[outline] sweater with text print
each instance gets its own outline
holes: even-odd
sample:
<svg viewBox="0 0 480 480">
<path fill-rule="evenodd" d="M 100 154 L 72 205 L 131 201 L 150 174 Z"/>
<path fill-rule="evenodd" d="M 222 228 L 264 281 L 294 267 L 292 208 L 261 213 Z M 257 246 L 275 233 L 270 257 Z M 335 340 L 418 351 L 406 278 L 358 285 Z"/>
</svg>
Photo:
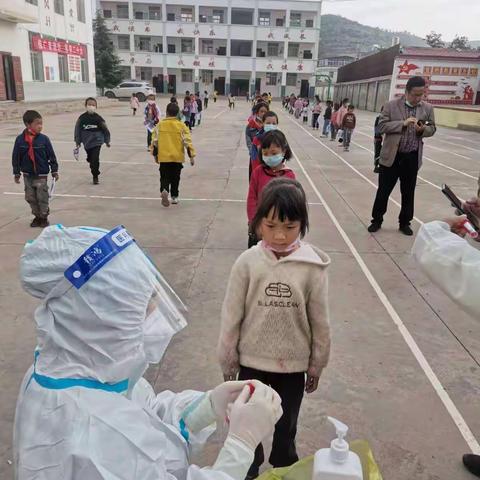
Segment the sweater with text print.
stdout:
<svg viewBox="0 0 480 480">
<path fill-rule="evenodd" d="M 327 268 L 331 260 L 324 252 L 302 241 L 301 246 L 295 252 L 279 259 L 270 251 L 265 249 L 261 243 L 243 253 L 237 260 L 232 269 L 222 310 L 221 330 L 218 347 L 219 361 L 224 374 L 233 375 L 237 373 L 240 365 L 267 372 L 284 373 L 306 372 L 317 377 L 328 362 L 330 347 L 330 335 L 328 305 L 328 285 Z"/>
</svg>

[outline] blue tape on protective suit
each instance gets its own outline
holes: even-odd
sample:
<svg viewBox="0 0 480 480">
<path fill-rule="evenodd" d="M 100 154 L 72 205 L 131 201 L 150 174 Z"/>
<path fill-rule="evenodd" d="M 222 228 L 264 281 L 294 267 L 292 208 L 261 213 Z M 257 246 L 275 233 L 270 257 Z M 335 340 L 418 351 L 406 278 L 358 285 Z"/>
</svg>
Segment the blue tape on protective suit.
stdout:
<svg viewBox="0 0 480 480">
<path fill-rule="evenodd" d="M 180 428 L 180 432 L 182 436 L 186 441 L 187 443 L 189 442 L 189 438 L 190 436 L 188 431 L 186 427 L 185 421 L 182 418 L 179 423 Z"/>
<path fill-rule="evenodd" d="M 34 371 L 32 377 L 39 385 L 47 389 L 56 390 L 69 389 L 67 388 L 80 387 L 106 391 L 108 392 L 121 393 L 128 390 L 128 378 L 119 382 L 110 384 L 91 379 L 60 378 L 54 378 L 36 373 L 35 366 L 36 368 L 36 361 L 39 355 L 39 351 L 35 351 Z"/>
<path fill-rule="evenodd" d="M 124 226 L 117 226 L 101 238 L 84 252 L 81 257 L 64 272 L 65 277 L 78 289 L 82 287 L 92 276 L 112 259 L 135 241 L 131 235 L 127 231 Z"/>
</svg>

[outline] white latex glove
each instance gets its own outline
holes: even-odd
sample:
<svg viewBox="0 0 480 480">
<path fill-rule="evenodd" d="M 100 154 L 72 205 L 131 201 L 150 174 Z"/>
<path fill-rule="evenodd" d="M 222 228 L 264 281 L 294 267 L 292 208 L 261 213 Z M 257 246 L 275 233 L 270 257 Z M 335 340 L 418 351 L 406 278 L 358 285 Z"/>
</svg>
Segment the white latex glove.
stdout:
<svg viewBox="0 0 480 480">
<path fill-rule="evenodd" d="M 255 382 L 255 392 L 250 396 L 250 387 L 246 385 L 240 395 L 234 403 L 230 411 L 230 424 L 229 435 L 241 441 L 253 450 L 264 440 L 273 434 L 275 425 L 283 413 L 280 396 L 273 389 L 259 382 Z"/>
<path fill-rule="evenodd" d="M 227 382 L 219 385 L 213 390 L 208 392 L 187 407 L 181 416 L 190 432 L 198 432 L 212 424 L 217 420 L 225 420 L 227 417 L 227 411 L 228 405 L 233 403 L 241 393 L 244 387 L 250 383 L 254 384 L 254 382 L 243 381 Z"/>
</svg>

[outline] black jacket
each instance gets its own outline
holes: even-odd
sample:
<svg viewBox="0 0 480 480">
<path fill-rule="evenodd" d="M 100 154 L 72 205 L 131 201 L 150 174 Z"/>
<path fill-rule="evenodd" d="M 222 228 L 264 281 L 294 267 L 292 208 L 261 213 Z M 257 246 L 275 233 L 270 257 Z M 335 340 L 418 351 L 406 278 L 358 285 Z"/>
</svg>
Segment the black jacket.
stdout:
<svg viewBox="0 0 480 480">
<path fill-rule="evenodd" d="M 201 99 L 197 99 L 196 102 L 197 102 L 198 110 L 199 113 L 202 112 L 202 103 Z"/>
<path fill-rule="evenodd" d="M 324 119 L 326 119 L 331 120 L 332 114 L 332 107 L 330 106 L 328 106 L 325 111 L 324 115 Z"/>
<path fill-rule="evenodd" d="M 97 146 L 100 146 L 104 143 L 110 143 L 110 133 L 103 118 L 99 114 L 84 112 L 78 119 L 75 127 L 74 140 L 77 145 L 83 144 L 85 149 L 87 150 Z"/>
<path fill-rule="evenodd" d="M 17 136 L 12 154 L 12 160 L 13 174 L 16 175 L 23 173 L 30 175 L 39 175 L 43 176 L 48 175 L 50 171 L 53 173 L 58 172 L 58 165 L 55 153 L 49 138 L 45 135 L 40 133 L 34 138 L 33 143 L 34 154 L 35 162 L 32 162 L 28 154 L 28 150 L 29 146 L 25 139 L 25 129 L 21 134 Z"/>
</svg>

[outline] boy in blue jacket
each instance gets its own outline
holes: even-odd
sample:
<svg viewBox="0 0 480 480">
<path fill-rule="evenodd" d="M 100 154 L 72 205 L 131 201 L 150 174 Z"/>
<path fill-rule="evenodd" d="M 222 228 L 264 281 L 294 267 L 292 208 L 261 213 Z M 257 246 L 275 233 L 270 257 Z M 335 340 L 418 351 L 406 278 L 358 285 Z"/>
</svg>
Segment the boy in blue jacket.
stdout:
<svg viewBox="0 0 480 480">
<path fill-rule="evenodd" d="M 49 211 L 49 190 L 47 181 L 50 171 L 55 181 L 59 179 L 56 156 L 49 138 L 41 133 L 43 126 L 42 116 L 37 111 L 27 110 L 22 117 L 26 128 L 16 139 L 12 155 L 12 164 L 15 183 L 19 184 L 21 175 L 23 174 L 25 189 L 25 199 L 31 208 L 34 218 L 30 225 L 32 227 L 45 227 L 49 225 L 48 219 Z"/>
</svg>

